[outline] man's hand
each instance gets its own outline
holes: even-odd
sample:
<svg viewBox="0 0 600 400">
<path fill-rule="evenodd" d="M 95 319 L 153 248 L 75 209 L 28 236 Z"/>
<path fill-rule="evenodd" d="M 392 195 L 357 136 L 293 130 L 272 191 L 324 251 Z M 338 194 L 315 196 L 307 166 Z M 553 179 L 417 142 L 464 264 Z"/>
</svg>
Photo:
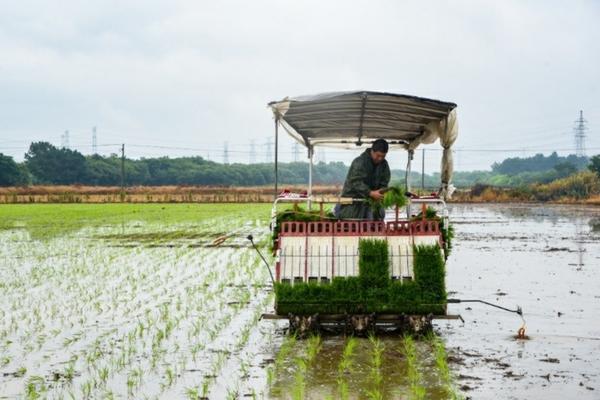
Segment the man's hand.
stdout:
<svg viewBox="0 0 600 400">
<path fill-rule="evenodd" d="M 372 199 L 376 201 L 380 201 L 383 199 L 384 195 L 378 190 L 374 190 L 370 192 L 369 195 Z"/>
</svg>

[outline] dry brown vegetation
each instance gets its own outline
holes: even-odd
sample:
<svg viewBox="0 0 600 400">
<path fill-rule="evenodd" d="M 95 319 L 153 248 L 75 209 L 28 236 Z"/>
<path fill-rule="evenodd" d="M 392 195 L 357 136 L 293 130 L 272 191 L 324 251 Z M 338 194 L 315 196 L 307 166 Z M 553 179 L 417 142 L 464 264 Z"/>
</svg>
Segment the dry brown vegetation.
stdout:
<svg viewBox="0 0 600 400">
<path fill-rule="evenodd" d="M 0 203 L 154 203 L 184 203 L 188 202 L 205 203 L 269 203 L 273 201 L 274 193 L 272 186 L 233 187 L 213 186 L 142 186 L 126 187 L 123 193 L 119 186 L 85 186 L 77 185 L 67 186 L 40 185 L 24 187 L 0 187 Z M 586 171 L 545 184 L 535 184 L 514 188 L 504 188 L 481 184 L 476 184 L 472 188 L 456 190 L 452 202 L 502 203 L 515 202 L 544 202 L 600 205 L 600 178 L 592 172 Z M 317 195 L 338 195 L 341 191 L 341 185 L 318 185 L 313 187 L 313 193 Z M 282 185 L 280 190 L 286 189 L 298 193 L 306 190 L 306 186 L 290 186 Z"/>
<path fill-rule="evenodd" d="M 119 202 L 142 203 L 163 203 L 196 202 L 206 203 L 219 202 L 243 203 L 254 202 L 272 202 L 274 194 L 273 186 L 239 187 L 195 186 L 144 186 L 126 187 L 122 194 L 119 186 L 55 186 L 49 185 L 47 186 L 12 187 L 0 187 L 0 203 L 104 203 Z M 338 186 L 313 186 L 313 193 L 323 195 L 338 194 L 342 188 Z M 303 192 L 306 187 L 292 187 L 284 186 L 292 192 Z"/>
</svg>

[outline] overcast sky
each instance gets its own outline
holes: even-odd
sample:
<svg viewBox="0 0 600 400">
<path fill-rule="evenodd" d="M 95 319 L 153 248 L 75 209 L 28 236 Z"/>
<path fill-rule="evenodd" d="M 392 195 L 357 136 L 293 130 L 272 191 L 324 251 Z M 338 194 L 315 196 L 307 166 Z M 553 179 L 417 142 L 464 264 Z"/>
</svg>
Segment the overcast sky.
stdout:
<svg viewBox="0 0 600 400">
<path fill-rule="evenodd" d="M 590 155 L 600 152 L 600 1 L 450 1 L 446 2 L 400 1 L 152 1 L 1 2 L 0 11 L 0 151 L 21 160 L 31 140 L 45 140 L 60 145 L 62 132 L 69 130 L 71 147 L 90 154 L 93 126 L 97 127 L 99 150 L 103 153 L 117 152 L 116 143 L 126 143 L 127 154 L 132 157 L 164 155 L 201 155 L 222 162 L 224 141 L 228 141 L 230 161 L 249 162 L 251 139 L 255 141 L 258 162 L 266 157 L 265 143 L 272 134 L 273 124 L 267 102 L 289 96 L 331 91 L 362 89 L 395 92 L 457 102 L 460 127 L 456 158 L 458 170 L 487 169 L 492 161 L 511 155 L 524 155 L 556 149 L 563 154 L 574 148 L 573 123 L 582 108 L 589 123 L 587 146 Z M 281 143 L 282 159 L 292 159 L 292 141 L 286 137 Z M 428 152 L 427 170 L 438 170 L 439 152 Z M 405 155 L 391 154 L 392 167 L 402 167 Z M 347 160 L 339 151 L 329 151 L 319 157 Z M 182 147 L 190 150 L 147 146 Z"/>
</svg>

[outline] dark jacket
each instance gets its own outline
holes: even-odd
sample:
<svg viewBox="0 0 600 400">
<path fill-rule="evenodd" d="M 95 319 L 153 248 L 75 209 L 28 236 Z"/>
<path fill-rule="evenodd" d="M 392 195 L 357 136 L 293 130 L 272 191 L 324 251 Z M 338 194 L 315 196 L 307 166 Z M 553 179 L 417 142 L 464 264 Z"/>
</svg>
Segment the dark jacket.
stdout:
<svg viewBox="0 0 600 400">
<path fill-rule="evenodd" d="M 390 171 L 389 166 L 386 160 L 377 165 L 373 163 L 369 148 L 358 157 L 353 160 L 347 175 L 343 188 L 341 196 L 359 199 L 368 199 L 370 191 L 380 189 L 388 186 L 390 179 Z M 354 204 L 341 206 L 339 216 L 341 218 L 364 219 L 369 217 L 370 206 L 365 202 L 355 202 Z"/>
</svg>

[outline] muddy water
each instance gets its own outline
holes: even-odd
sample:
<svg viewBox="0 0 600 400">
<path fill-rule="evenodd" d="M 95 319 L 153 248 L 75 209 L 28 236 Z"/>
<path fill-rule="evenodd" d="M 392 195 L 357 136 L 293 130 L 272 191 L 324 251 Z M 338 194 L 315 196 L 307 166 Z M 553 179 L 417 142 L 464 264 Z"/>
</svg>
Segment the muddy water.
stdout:
<svg viewBox="0 0 600 400">
<path fill-rule="evenodd" d="M 518 316 L 477 304 L 450 305 L 449 312 L 463 315 L 465 323 L 440 324 L 439 328 L 455 361 L 451 366 L 465 395 L 475 398 L 502 398 L 513 399 L 534 398 L 557 399 L 567 398 L 600 399 L 600 207 L 524 205 L 454 205 L 450 211 L 456 230 L 456 246 L 448 264 L 447 286 L 455 298 L 476 298 L 496 302 L 510 308 L 520 305 L 524 310 L 529 340 L 515 340 L 513 336 L 522 323 Z"/>
<path fill-rule="evenodd" d="M 600 208 L 571 206 L 513 205 L 451 205 L 451 217 L 456 230 L 455 247 L 447 265 L 447 284 L 451 299 L 481 299 L 510 308 L 523 307 L 528 340 L 516 340 L 515 336 L 522 323 L 520 316 L 479 304 L 457 304 L 449 306 L 449 313 L 462 315 L 465 321 L 436 322 L 436 332 L 445 342 L 456 389 L 466 398 L 481 399 L 563 399 L 567 398 L 600 399 Z M 339 398 L 339 377 L 338 368 L 344 343 L 344 338 L 325 338 L 318 359 L 309 367 L 305 378 L 305 393 L 308 398 Z M 401 339 L 386 337 L 382 339 L 385 348 L 380 391 L 384 398 L 411 398 L 405 359 L 401 352 Z M 367 339 L 360 339 L 353 370 L 343 375 L 349 387 L 350 398 L 368 398 L 372 389 L 371 348 Z M 450 398 L 444 388 L 428 342 L 419 342 L 417 346 L 419 366 L 428 399 Z M 292 355 L 283 363 L 267 396 L 273 398 L 293 398 L 298 370 L 293 359 L 307 349 L 304 343 L 296 343 Z M 265 358 L 276 357 L 280 342 L 276 339 L 275 352 L 263 354 Z"/>
<path fill-rule="evenodd" d="M 84 398 L 87 389 L 89 398 L 198 398 L 197 393 L 206 393 L 210 399 L 233 398 L 294 399 L 299 393 L 310 399 L 341 398 L 340 388 L 346 385 L 349 399 L 386 398 L 412 398 L 416 389 L 424 389 L 426 399 L 447 399 L 451 395 L 434 357 L 431 342 L 416 342 L 417 388 L 409 380 L 409 368 L 400 337 L 380 337 L 383 348 L 381 366 L 374 367 L 372 342 L 359 338 L 351 364 L 342 374 L 339 368 L 347 338 L 324 337 L 318 354 L 300 375 L 302 359 L 307 357 L 308 340 L 294 343 L 285 357 L 278 357 L 286 344 L 285 322 L 256 320 L 273 303 L 267 288 L 268 274 L 244 239 L 248 232 L 267 241 L 266 223 L 244 215 L 241 220 L 206 220 L 200 226 L 164 222 L 157 227 L 140 224 L 88 228 L 58 233 L 46 239 L 18 228 L 0 232 L 0 282 L 4 291 L 0 301 L 0 398 L 23 398 L 32 383 L 45 398 Z M 514 205 L 452 205 L 451 214 L 456 233 L 454 251 L 447 263 L 449 297 L 487 300 L 511 308 L 521 305 L 526 316 L 528 341 L 513 339 L 522 322 L 518 316 L 477 304 L 450 305 L 449 313 L 462 315 L 466 321 L 436 322 L 436 331 L 447 347 L 455 390 L 472 399 L 599 399 L 600 391 L 600 208 L 568 206 Z M 211 242 L 225 231 L 232 236 L 224 245 L 216 248 Z M 155 346 L 168 324 L 172 333 Z M 139 373 L 142 381 L 129 388 L 129 381 Z M 70 364 L 74 369 L 69 380 L 62 377 Z M 102 381 L 101 372 L 106 366 L 110 375 Z"/>
</svg>

